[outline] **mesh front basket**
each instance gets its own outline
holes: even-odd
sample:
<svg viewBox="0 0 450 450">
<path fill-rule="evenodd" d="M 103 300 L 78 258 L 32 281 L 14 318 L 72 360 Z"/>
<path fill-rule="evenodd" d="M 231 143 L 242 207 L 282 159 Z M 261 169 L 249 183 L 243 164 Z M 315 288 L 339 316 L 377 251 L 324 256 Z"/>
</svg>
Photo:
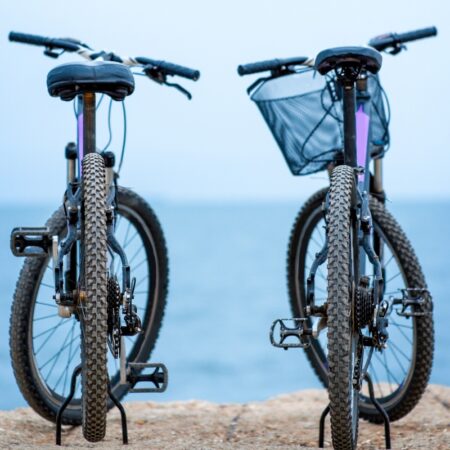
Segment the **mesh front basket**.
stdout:
<svg viewBox="0 0 450 450">
<path fill-rule="evenodd" d="M 306 175 L 325 169 L 327 165 L 335 159 L 337 153 L 343 150 L 343 123 L 342 102 L 339 89 L 333 77 L 323 77 L 312 69 L 306 69 L 295 74 L 275 78 L 264 82 L 252 93 L 251 98 L 257 104 L 282 152 L 293 175 Z M 371 141 L 379 150 L 381 155 L 387 147 L 389 141 L 387 117 L 383 92 L 377 76 L 369 76 L 368 87 L 372 102 L 371 115 Z"/>
</svg>

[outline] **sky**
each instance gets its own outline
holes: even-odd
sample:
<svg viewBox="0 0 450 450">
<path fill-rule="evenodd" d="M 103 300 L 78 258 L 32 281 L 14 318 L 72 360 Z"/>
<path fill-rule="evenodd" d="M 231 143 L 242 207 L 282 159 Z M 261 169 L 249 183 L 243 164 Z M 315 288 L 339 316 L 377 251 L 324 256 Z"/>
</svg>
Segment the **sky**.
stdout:
<svg viewBox="0 0 450 450">
<path fill-rule="evenodd" d="M 450 66 L 450 8 L 445 0 L 411 0 L 366 2 L 349 0 L 338 1 L 268 0 L 187 1 L 175 0 L 169 2 L 100 0 L 75 2 L 2 0 L 0 4 L 0 51 L 3 63 L 0 73 L 0 90 L 2 101 L 0 128 L 0 146 L 3 158 L 0 170 L 0 203 L 46 203 L 59 201 L 65 187 L 64 146 L 76 136 L 72 105 L 49 96 L 46 90 L 46 75 L 55 65 L 77 60 L 77 56 L 65 55 L 58 60 L 44 57 L 41 48 L 9 43 L 6 37 L 11 30 L 57 37 L 70 36 L 82 40 L 96 49 L 111 50 L 123 55 L 144 56 L 171 61 L 201 70 L 201 79 L 196 83 L 180 80 L 194 95 L 190 102 L 174 90 L 158 85 L 143 77 L 136 77 L 136 91 L 127 101 L 128 135 L 126 156 L 120 182 L 144 195 L 163 200 L 220 202 L 253 201 L 286 201 L 305 197 L 327 183 L 324 173 L 306 177 L 293 177 L 256 107 L 247 96 L 246 88 L 256 77 L 239 77 L 235 71 L 238 64 L 279 57 L 314 56 L 322 49 L 342 45 L 365 45 L 371 37 L 387 32 L 402 32 L 434 25 L 438 27 L 439 37 L 409 44 L 409 50 L 396 57 L 385 55 L 380 77 L 392 103 L 391 148 L 385 159 L 385 187 L 390 199 L 450 199 L 449 169 L 450 165 L 450 126 L 448 78 Z M 122 128 L 120 104 L 113 106 L 113 122 L 116 126 L 111 149 L 118 153 L 121 146 Z M 98 117 L 98 145 L 102 147 L 108 138 L 104 107 Z"/>
</svg>

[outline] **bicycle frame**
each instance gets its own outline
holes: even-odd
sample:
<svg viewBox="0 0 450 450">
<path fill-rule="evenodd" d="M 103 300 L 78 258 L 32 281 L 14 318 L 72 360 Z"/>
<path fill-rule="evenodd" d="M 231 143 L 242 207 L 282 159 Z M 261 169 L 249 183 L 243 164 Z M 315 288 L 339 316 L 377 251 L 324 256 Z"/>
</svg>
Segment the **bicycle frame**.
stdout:
<svg viewBox="0 0 450 450">
<path fill-rule="evenodd" d="M 77 113 L 76 111 L 77 119 L 77 143 L 78 171 L 80 177 L 82 174 L 82 161 L 85 155 L 96 151 L 96 136 L 95 132 L 96 120 L 95 121 L 96 116 L 95 112 L 96 108 L 95 93 L 86 93 L 77 97 Z"/>
<path fill-rule="evenodd" d="M 362 74 L 356 83 L 356 86 L 348 86 L 344 87 L 343 105 L 344 117 L 344 161 L 347 166 L 363 168 L 357 175 L 358 188 L 363 192 L 369 192 L 370 188 L 370 181 L 371 143 L 370 135 L 371 127 L 371 98 L 367 88 L 368 79 L 366 75 Z"/>
</svg>

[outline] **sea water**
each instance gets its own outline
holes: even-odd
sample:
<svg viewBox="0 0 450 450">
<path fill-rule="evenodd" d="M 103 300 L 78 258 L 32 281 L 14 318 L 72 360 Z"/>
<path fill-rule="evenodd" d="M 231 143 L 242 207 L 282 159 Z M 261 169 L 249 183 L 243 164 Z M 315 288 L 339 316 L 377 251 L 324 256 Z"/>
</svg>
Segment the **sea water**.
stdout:
<svg viewBox="0 0 450 450">
<path fill-rule="evenodd" d="M 290 317 L 286 284 L 286 251 L 290 230 L 301 203 L 240 203 L 214 204 L 159 202 L 153 204 L 165 232 L 170 258 L 170 287 L 164 323 L 151 361 L 165 363 L 169 370 L 170 382 L 168 390 L 162 394 L 132 394 L 126 400 L 150 400 L 159 401 L 197 399 L 224 402 L 244 402 L 263 399 L 295 390 L 321 387 L 301 349 L 294 349 L 287 352 L 271 347 L 269 340 L 269 327 L 275 318 Z M 450 302 L 448 298 L 450 285 L 450 202 L 396 202 L 388 205 L 409 236 L 422 264 L 435 303 L 436 346 L 431 383 L 449 384 L 450 366 L 447 350 L 450 346 Z M 26 405 L 17 387 L 10 364 L 8 334 L 10 309 L 15 285 L 22 261 L 9 253 L 9 233 L 14 226 L 41 226 L 54 208 L 44 205 L 22 206 L 0 205 L 0 296 L 3 324 L 0 328 L 0 409 L 8 409 Z"/>
</svg>

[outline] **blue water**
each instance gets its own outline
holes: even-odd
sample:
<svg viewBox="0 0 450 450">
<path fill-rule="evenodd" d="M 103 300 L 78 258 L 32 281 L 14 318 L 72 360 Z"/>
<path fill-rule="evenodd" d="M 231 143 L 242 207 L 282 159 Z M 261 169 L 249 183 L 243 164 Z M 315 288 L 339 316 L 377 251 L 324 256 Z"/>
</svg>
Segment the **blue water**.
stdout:
<svg viewBox="0 0 450 450">
<path fill-rule="evenodd" d="M 269 326 L 274 318 L 289 316 L 285 279 L 285 254 L 290 228 L 301 203 L 285 203 L 229 204 L 223 205 L 160 203 L 154 205 L 166 234 L 170 259 L 170 290 L 164 324 L 152 360 L 166 363 L 170 373 L 170 385 L 166 394 L 130 395 L 126 399 L 181 400 L 196 398 L 224 402 L 259 400 L 281 393 L 320 386 L 301 350 L 285 352 L 271 347 L 268 341 Z M 436 347 L 432 383 L 449 384 L 450 374 L 447 350 L 450 346 L 450 302 L 448 298 L 450 283 L 449 255 L 450 249 L 450 202 L 424 203 L 397 203 L 389 205 L 412 241 L 420 259 L 435 301 Z M 8 319 L 12 296 L 21 262 L 8 252 L 10 230 L 15 225 L 41 225 L 53 209 L 47 206 L 19 207 L 0 205 L 0 261 L 1 265 L 0 294 L 4 320 L 0 332 L 0 380 L 1 384 L 0 409 L 7 409 L 25 405 L 10 368 L 8 341 Z"/>
</svg>

